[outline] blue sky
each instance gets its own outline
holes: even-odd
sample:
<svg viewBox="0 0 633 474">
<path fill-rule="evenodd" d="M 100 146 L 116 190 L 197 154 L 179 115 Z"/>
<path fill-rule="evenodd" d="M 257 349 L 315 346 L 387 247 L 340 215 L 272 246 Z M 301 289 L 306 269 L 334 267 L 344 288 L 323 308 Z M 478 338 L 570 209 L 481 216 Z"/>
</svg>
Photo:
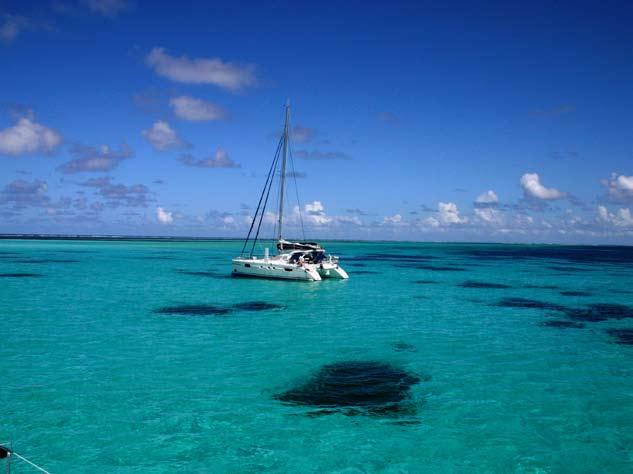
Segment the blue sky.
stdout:
<svg viewBox="0 0 633 474">
<path fill-rule="evenodd" d="M 0 9 L 0 232 L 210 236 L 243 236 L 246 232 L 275 149 L 286 99 L 292 101 L 293 153 L 307 237 L 320 238 L 542 242 L 633 243 L 633 5 L 629 2 L 490 2 L 483 6 L 468 2 L 329 2 L 253 2 L 236 6 L 234 2 L 158 2 L 114 0 L 4 1 Z M 299 236 L 297 199 L 288 203 L 288 235 Z"/>
</svg>

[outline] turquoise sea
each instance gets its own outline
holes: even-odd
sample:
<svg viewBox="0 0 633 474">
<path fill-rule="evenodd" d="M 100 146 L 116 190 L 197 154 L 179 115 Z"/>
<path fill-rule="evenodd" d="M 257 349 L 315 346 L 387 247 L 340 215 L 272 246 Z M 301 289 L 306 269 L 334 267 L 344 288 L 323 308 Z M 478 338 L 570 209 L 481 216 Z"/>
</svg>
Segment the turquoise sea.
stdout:
<svg viewBox="0 0 633 474">
<path fill-rule="evenodd" d="M 282 473 L 633 473 L 633 247 L 584 247 L 462 244 L 327 242 L 326 249 L 339 256 L 351 279 L 307 283 L 230 277 L 230 260 L 242 248 L 239 241 L 176 241 L 0 240 L 0 441 L 11 441 L 15 450 L 53 473 L 277 472 Z M 338 364 L 362 368 L 367 362 L 407 373 L 411 383 L 399 392 L 403 399 L 396 409 L 367 409 L 367 405 L 338 406 L 296 403 L 279 395 L 308 387 L 323 368 Z M 35 472 L 31 467 L 14 460 L 12 473 Z M 331 386 L 320 384 L 316 398 Z M 364 374 L 366 386 L 372 386 L 371 374 Z"/>
</svg>

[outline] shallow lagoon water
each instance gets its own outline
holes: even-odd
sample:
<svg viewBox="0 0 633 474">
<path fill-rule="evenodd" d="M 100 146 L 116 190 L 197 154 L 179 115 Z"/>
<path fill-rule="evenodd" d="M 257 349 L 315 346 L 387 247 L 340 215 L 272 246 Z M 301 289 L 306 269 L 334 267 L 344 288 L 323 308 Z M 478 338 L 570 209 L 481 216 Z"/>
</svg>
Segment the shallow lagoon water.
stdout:
<svg viewBox="0 0 633 474">
<path fill-rule="evenodd" d="M 53 472 L 161 473 L 166 472 L 521 472 L 631 472 L 633 468 L 633 320 L 625 308 L 633 308 L 633 253 L 632 248 L 333 242 L 326 247 L 341 258 L 351 280 L 313 283 L 229 278 L 230 260 L 242 246 L 238 241 L 4 241 L 0 241 L 0 312 L 3 324 L 0 440 L 11 440 L 15 449 Z M 283 403 L 277 395 L 306 386 L 322 368 L 348 361 L 370 361 L 404 371 L 422 381 L 406 388 L 406 413 L 371 413 Z M 14 472 L 30 472 L 28 466 L 13 463 Z M 184 308 L 208 308 L 191 315 Z"/>
</svg>

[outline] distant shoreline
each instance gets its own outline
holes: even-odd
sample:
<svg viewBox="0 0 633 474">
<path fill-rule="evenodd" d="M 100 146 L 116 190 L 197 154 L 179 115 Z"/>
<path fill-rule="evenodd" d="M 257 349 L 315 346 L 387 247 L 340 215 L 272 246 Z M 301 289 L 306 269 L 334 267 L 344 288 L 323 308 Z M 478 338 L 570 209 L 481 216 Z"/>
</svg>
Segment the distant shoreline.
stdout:
<svg viewBox="0 0 633 474">
<path fill-rule="evenodd" d="M 220 242 L 243 241 L 243 238 L 235 237 L 202 237 L 180 236 L 145 236 L 123 235 L 92 235 L 46 234 L 0 234 L 0 241 L 5 240 L 55 240 L 78 241 L 144 241 L 167 242 Z M 433 244 L 476 245 L 505 245 L 526 246 L 530 245 L 547 246 L 592 247 L 633 247 L 633 245 L 623 244 L 576 244 L 533 242 L 529 243 L 515 242 L 469 241 L 421 241 L 399 240 L 377 240 L 355 239 L 315 239 L 320 241 L 333 242 L 343 242 L 390 243 Z"/>
</svg>

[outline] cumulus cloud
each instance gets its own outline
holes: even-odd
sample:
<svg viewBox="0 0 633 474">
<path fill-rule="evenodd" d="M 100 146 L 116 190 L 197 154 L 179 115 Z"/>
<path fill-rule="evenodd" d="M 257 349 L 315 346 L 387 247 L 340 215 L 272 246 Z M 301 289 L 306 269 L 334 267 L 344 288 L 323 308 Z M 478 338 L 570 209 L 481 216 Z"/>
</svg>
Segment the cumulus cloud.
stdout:
<svg viewBox="0 0 633 474">
<path fill-rule="evenodd" d="M 154 123 L 151 128 L 142 131 L 143 136 L 157 151 L 162 151 L 170 149 L 187 147 L 187 145 L 176 133 L 167 122 L 159 120 Z"/>
<path fill-rule="evenodd" d="M 6 184 L 0 193 L 0 204 L 5 205 L 9 205 L 16 209 L 21 209 L 26 207 L 39 206 L 45 206 L 51 201 L 47 194 L 48 186 L 46 181 L 36 180 L 30 181 L 20 180 L 16 180 Z"/>
<path fill-rule="evenodd" d="M 185 165 L 190 166 L 204 168 L 240 168 L 240 165 L 231 160 L 227 152 L 221 148 L 216 149 L 215 156 L 204 159 L 195 159 L 191 154 L 183 154 L 178 160 Z"/>
<path fill-rule="evenodd" d="M 346 225 L 349 224 L 359 226 L 363 225 L 363 223 L 361 219 L 357 216 L 338 216 L 337 215 L 336 220 L 337 223 Z"/>
<path fill-rule="evenodd" d="M 22 117 L 12 126 L 0 131 L 0 154 L 14 156 L 41 153 L 51 154 L 62 142 L 62 138 L 60 134 L 54 130 L 40 124 L 36 123 L 32 117 Z"/>
<path fill-rule="evenodd" d="M 131 207 L 147 207 L 149 199 L 149 190 L 146 186 L 141 184 L 127 185 L 113 183 L 110 177 L 105 177 L 101 178 L 93 178 L 77 184 L 97 189 L 97 194 L 105 200 L 107 206 L 112 207 L 126 206 Z"/>
<path fill-rule="evenodd" d="M 599 221 L 613 225 L 617 227 L 633 227 L 633 216 L 630 209 L 626 208 L 620 208 L 616 213 L 612 213 L 604 206 L 598 206 L 598 217 Z"/>
<path fill-rule="evenodd" d="M 299 158 L 309 160 L 349 160 L 352 158 L 343 152 L 333 151 L 326 152 L 318 150 L 314 150 L 310 151 L 306 150 L 299 150 L 294 153 Z"/>
<path fill-rule="evenodd" d="M 474 204 L 483 205 L 493 205 L 498 203 L 499 201 L 497 194 L 492 190 L 488 190 L 477 197 Z"/>
<path fill-rule="evenodd" d="M 474 212 L 477 217 L 481 220 L 487 223 L 501 223 L 501 212 L 493 207 L 475 207 Z"/>
<path fill-rule="evenodd" d="M 617 202 L 626 202 L 633 201 L 633 176 L 618 175 L 617 173 L 612 173 L 610 180 L 604 180 L 603 183 L 607 188 L 608 195 L 611 200 Z"/>
<path fill-rule="evenodd" d="M 438 228 L 441 224 L 437 218 L 433 217 L 429 217 L 422 220 L 422 225 L 424 226 Z"/>
<path fill-rule="evenodd" d="M 130 157 L 133 155 L 133 150 L 125 144 L 121 144 L 118 151 L 106 145 L 102 145 L 99 147 L 93 147 L 76 145 L 71 148 L 71 152 L 76 158 L 59 166 L 58 170 L 65 174 L 71 174 L 81 172 L 100 172 L 109 171 L 117 167 L 121 161 Z"/>
<path fill-rule="evenodd" d="M 402 223 L 402 217 L 400 214 L 396 214 L 392 216 L 385 216 L 383 219 L 383 224 L 389 224 L 393 225 Z"/>
<path fill-rule="evenodd" d="M 165 209 L 161 207 L 157 207 L 156 212 L 157 218 L 160 223 L 165 224 L 172 224 L 174 219 L 173 220 L 172 212 L 169 212 L 165 210 Z"/>
<path fill-rule="evenodd" d="M 442 224 L 450 225 L 453 224 L 462 224 L 466 223 L 468 219 L 465 217 L 460 216 L 460 214 L 456 204 L 452 202 L 439 202 L 438 206 L 439 220 Z"/>
<path fill-rule="evenodd" d="M 306 216 L 306 220 L 311 223 L 317 225 L 323 225 L 328 224 L 333 220 L 326 215 L 325 209 L 323 205 L 320 201 L 314 201 L 311 203 L 307 203 L 304 208 Z"/>
<path fill-rule="evenodd" d="M 563 198 L 567 195 L 555 188 L 548 188 L 541 184 L 539 176 L 537 173 L 525 173 L 521 178 L 520 183 L 526 196 L 542 200 L 555 200 Z"/>
<path fill-rule="evenodd" d="M 175 115 L 182 119 L 190 121 L 203 121 L 222 120 L 227 117 L 226 111 L 219 106 L 204 100 L 188 96 L 178 96 L 170 99 L 169 103 L 173 110 Z"/>
<path fill-rule="evenodd" d="M 256 79 L 253 65 L 237 65 L 225 62 L 218 58 L 206 59 L 208 58 L 191 59 L 185 56 L 177 57 L 168 55 L 163 48 L 153 48 L 146 58 L 146 64 L 159 75 L 176 82 L 196 84 L 212 84 L 234 92 L 256 85 Z"/>
</svg>

